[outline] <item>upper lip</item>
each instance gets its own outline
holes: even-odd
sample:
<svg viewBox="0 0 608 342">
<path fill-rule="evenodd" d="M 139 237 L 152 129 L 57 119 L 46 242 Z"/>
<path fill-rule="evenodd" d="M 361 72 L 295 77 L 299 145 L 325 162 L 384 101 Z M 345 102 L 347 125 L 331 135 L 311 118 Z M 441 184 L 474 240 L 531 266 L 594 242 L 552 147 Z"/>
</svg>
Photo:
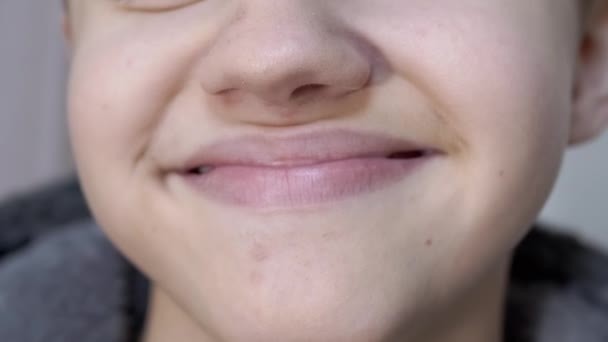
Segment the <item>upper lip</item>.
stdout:
<svg viewBox="0 0 608 342">
<path fill-rule="evenodd" d="M 302 133 L 295 135 L 276 137 L 277 136 L 250 135 L 218 141 L 198 148 L 180 166 L 181 171 L 188 171 L 205 166 L 210 166 L 214 167 L 230 165 L 265 166 L 287 166 L 310 165 L 326 162 L 355 158 L 387 157 L 395 153 L 416 151 L 426 153 L 437 152 L 433 149 L 402 138 L 371 132 L 361 132 L 344 129 L 330 130 Z"/>
</svg>

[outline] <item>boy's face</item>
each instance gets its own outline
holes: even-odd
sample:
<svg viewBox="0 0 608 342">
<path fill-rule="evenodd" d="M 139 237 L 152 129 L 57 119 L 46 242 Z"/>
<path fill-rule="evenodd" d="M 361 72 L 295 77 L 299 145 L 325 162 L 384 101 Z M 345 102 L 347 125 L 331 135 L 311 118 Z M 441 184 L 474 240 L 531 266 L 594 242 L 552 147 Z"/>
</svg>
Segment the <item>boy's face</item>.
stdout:
<svg viewBox="0 0 608 342">
<path fill-rule="evenodd" d="M 310 341 L 321 335 L 332 341 L 371 341 L 417 318 L 456 304 L 455 300 L 488 285 L 506 266 L 509 252 L 532 223 L 550 191 L 572 132 L 570 123 L 579 43 L 577 4 L 574 0 L 411 0 L 307 0 L 255 1 L 137 0 L 122 6 L 120 1 L 79 0 L 72 3 L 73 57 L 69 102 L 69 117 L 74 151 L 83 185 L 97 220 L 115 244 L 181 306 L 218 336 L 260 341 L 271 331 Z M 296 170 L 290 157 L 303 164 L 326 145 L 330 154 L 341 147 L 334 129 L 399 137 L 438 153 L 408 160 L 368 159 Z M 255 136 L 254 143 L 211 148 L 212 163 L 233 156 L 247 159 L 241 167 L 222 165 L 203 175 L 183 174 L 185 164 L 193 154 L 214 144 L 245 136 Z M 290 140 L 294 137 L 315 132 L 330 132 L 323 144 Z M 286 165 L 261 168 L 248 165 L 253 161 Z M 408 173 L 398 169 L 416 164 Z"/>
</svg>

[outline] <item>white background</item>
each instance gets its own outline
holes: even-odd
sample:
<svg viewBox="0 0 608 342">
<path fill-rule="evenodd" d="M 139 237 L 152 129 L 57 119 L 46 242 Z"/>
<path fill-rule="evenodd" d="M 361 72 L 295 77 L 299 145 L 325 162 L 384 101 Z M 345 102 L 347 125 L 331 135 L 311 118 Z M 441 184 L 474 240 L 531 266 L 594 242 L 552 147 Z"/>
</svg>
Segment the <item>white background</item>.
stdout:
<svg viewBox="0 0 608 342">
<path fill-rule="evenodd" d="M 0 102 L 2 110 L 0 114 L 0 199 L 17 192 L 32 188 L 68 173 L 73 169 L 66 134 L 64 97 L 66 72 L 66 51 L 61 35 L 59 0 L 0 0 Z M 557 186 L 541 217 L 545 221 L 553 223 L 582 235 L 587 241 L 608 247 L 608 133 L 596 142 L 569 151 Z"/>
</svg>

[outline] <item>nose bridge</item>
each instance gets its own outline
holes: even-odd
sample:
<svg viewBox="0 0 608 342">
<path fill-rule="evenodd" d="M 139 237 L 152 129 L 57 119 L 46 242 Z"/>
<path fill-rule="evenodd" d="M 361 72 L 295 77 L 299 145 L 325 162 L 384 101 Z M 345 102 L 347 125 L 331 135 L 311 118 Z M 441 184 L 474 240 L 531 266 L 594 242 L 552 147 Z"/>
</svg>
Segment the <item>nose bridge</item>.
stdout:
<svg viewBox="0 0 608 342">
<path fill-rule="evenodd" d="M 279 1 L 255 1 L 245 2 L 238 17 L 215 41 L 201 61 L 201 83 L 205 91 L 211 94 L 218 94 L 229 91 L 243 92 L 259 98 L 265 102 L 282 105 L 303 95 L 313 96 L 337 96 L 363 87 L 370 77 L 371 65 L 362 48 L 343 30 L 337 29 L 320 8 L 313 8 L 320 2 L 308 0 L 283 0 Z"/>
</svg>

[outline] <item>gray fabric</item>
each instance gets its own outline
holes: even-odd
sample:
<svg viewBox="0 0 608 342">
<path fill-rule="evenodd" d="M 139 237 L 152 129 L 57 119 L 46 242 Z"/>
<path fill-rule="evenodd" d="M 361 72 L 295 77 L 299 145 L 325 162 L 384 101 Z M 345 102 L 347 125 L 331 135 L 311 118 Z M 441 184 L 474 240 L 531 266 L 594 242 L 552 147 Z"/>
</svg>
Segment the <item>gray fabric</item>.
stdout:
<svg viewBox="0 0 608 342">
<path fill-rule="evenodd" d="M 518 329 L 514 332 L 510 332 L 511 337 L 506 341 L 513 342 L 608 342 L 608 311 L 604 300 L 599 300 L 595 297 L 602 292 L 606 293 L 606 285 L 603 284 L 587 293 L 576 285 L 561 287 L 546 285 L 532 285 L 524 287 L 512 286 L 510 296 L 511 305 L 517 305 L 519 309 L 524 311 L 525 318 L 521 320 L 519 324 L 512 324 L 511 329 Z M 601 272 L 607 272 L 604 268 Z"/>
<path fill-rule="evenodd" d="M 606 309 L 601 307 L 598 303 L 589 302 L 578 289 L 567 288 L 561 291 L 548 294 L 539 322 L 536 333 L 538 342 L 603 342 L 608 341 L 608 323 Z M 606 288 L 597 290 L 605 293 Z"/>
<path fill-rule="evenodd" d="M 73 342 L 80 341 L 103 342 L 116 342 L 125 340 L 127 323 L 124 307 L 126 289 L 125 262 L 97 228 L 91 221 L 85 221 L 45 234 L 26 247 L 11 254 L 0 261 L 0 341 L 29 342 Z"/>
<path fill-rule="evenodd" d="M 537 226 L 524 239 L 515 250 L 507 296 L 507 324 L 505 333 L 509 342 L 608 342 L 608 257 L 604 252 L 584 243 L 572 234 L 560 233 L 546 227 L 541 228 Z"/>
</svg>

